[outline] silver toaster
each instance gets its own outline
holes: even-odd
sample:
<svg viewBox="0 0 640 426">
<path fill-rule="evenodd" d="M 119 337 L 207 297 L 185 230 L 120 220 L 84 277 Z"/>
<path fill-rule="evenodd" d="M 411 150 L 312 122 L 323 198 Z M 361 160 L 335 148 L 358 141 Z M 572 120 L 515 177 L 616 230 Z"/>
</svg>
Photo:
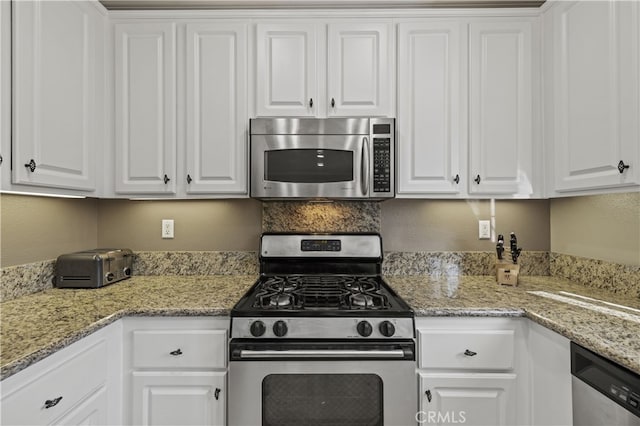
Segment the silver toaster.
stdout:
<svg viewBox="0 0 640 426">
<path fill-rule="evenodd" d="M 132 273 L 133 252 L 129 249 L 109 249 L 103 248 L 77 252 L 58 256 L 55 266 L 54 285 L 59 288 L 96 288 L 111 284 L 130 277 Z"/>
</svg>

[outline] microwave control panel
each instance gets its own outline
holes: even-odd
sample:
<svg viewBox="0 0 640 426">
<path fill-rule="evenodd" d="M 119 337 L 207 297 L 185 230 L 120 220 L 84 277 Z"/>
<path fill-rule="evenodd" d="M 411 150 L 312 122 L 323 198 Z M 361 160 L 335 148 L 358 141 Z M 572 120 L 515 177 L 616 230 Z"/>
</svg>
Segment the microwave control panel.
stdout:
<svg viewBox="0 0 640 426">
<path fill-rule="evenodd" d="M 373 192 L 391 192 L 391 163 L 392 159 L 391 154 L 391 142 L 390 138 L 373 138 Z"/>
</svg>

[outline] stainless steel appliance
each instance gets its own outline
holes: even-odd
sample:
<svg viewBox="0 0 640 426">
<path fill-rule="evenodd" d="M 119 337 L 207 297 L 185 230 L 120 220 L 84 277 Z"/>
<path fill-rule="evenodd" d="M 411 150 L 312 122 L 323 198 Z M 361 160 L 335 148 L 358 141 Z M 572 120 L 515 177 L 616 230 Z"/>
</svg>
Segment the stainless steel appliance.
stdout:
<svg viewBox="0 0 640 426">
<path fill-rule="evenodd" d="M 104 286 L 131 277 L 133 254 L 130 249 L 122 249 L 100 248 L 61 255 L 57 258 L 55 266 L 54 285 L 59 288 L 95 288 Z"/>
<path fill-rule="evenodd" d="M 389 118 L 260 118 L 250 120 L 251 184 L 250 192 L 252 197 L 264 199 L 315 199 L 319 198 L 334 199 L 386 199 L 395 197 L 395 119 Z"/>
<path fill-rule="evenodd" d="M 230 367 L 229 374 L 229 425 L 323 425 L 342 426 L 365 425 L 411 425 L 416 423 L 417 400 L 415 366 L 414 318 L 412 310 L 385 282 L 381 275 L 382 252 L 381 237 L 377 234 L 264 234 L 261 239 L 260 260 L 261 277 L 231 311 Z"/>
<path fill-rule="evenodd" d="M 599 425 L 620 426 L 640 426 L 640 379 L 639 375 L 576 344 L 571 341 L 571 361 L 572 383 L 573 413 L 573 424 L 577 426 Z"/>
</svg>

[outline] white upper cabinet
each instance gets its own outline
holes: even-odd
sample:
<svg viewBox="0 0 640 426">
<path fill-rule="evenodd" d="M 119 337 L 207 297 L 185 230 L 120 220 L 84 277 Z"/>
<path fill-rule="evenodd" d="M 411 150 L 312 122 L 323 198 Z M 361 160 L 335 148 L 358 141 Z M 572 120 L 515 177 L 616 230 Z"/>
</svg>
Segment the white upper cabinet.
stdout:
<svg viewBox="0 0 640 426">
<path fill-rule="evenodd" d="M 328 24 L 315 21 L 303 23 L 257 23 L 256 28 L 255 116 L 293 116 L 301 117 L 354 116 L 393 116 L 394 64 L 393 32 L 391 21 L 376 22 L 344 21 Z"/>
<path fill-rule="evenodd" d="M 13 136 L 12 140 L 13 162 L 12 180 L 14 184 L 32 185 L 77 190 L 91 193 L 96 190 L 96 148 L 102 145 L 102 132 L 98 130 L 98 123 L 102 118 L 98 112 L 102 96 L 102 75 L 105 71 L 96 65 L 97 56 L 103 53 L 103 17 L 96 5 L 85 1 L 17 1 L 12 3 L 13 11 L 13 103 L 12 107 L 13 123 Z"/>
<path fill-rule="evenodd" d="M 246 24 L 220 23 L 186 24 L 186 27 L 186 155 L 186 192 L 190 194 L 199 193 L 247 193 L 247 177 L 246 130 L 247 126 L 246 93 L 247 59 Z"/>
<path fill-rule="evenodd" d="M 454 195 L 466 192 L 466 173 L 462 154 L 466 146 L 466 134 L 464 126 L 463 95 L 465 88 L 463 46 L 466 26 L 459 22 L 401 23 L 398 28 L 398 162 L 398 194 L 405 196 L 428 193 Z"/>
<path fill-rule="evenodd" d="M 546 55 L 553 60 L 553 108 L 554 112 L 553 153 L 555 188 L 557 192 L 622 187 L 640 184 L 640 157 L 639 64 L 640 39 L 638 27 L 640 23 L 640 5 L 636 2 L 611 1 L 601 1 L 560 2 L 553 8 L 553 50 Z"/>
<path fill-rule="evenodd" d="M 532 74 L 534 70 L 534 20 L 506 18 L 498 20 L 460 20 L 402 23 L 398 27 L 398 162 L 398 197 L 489 197 L 507 198 L 536 196 L 539 185 L 534 175 L 533 125 L 535 80 Z"/>
<path fill-rule="evenodd" d="M 523 197 L 531 196 L 534 190 L 532 138 L 533 132 L 532 23 L 527 21 L 510 21 L 504 22 L 471 23 L 469 29 L 469 167 L 468 186 L 470 194 L 490 194 Z"/>
<path fill-rule="evenodd" d="M 144 23 L 124 23 L 115 25 L 115 168 L 116 172 L 115 189 L 117 193 L 176 193 L 176 58 L 175 23 Z"/>
<path fill-rule="evenodd" d="M 264 23 L 256 26 L 256 95 L 256 116 L 314 116 L 318 110 L 317 45 L 318 24 L 287 24 L 283 23 L 273 24 Z"/>
<path fill-rule="evenodd" d="M 392 108 L 393 69 L 395 65 L 391 23 L 361 22 L 347 22 L 343 23 L 328 24 L 327 91 L 327 116 L 392 116 Z"/>
</svg>

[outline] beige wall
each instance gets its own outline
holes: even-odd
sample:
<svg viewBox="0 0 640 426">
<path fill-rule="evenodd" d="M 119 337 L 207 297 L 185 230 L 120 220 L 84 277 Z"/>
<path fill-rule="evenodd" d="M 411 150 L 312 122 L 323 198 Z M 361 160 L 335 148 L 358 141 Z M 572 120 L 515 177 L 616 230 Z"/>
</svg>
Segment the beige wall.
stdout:
<svg viewBox="0 0 640 426">
<path fill-rule="evenodd" d="M 98 232 L 98 199 L 72 199 L 1 194 L 0 199 L 0 248 L 0 267 L 10 266 L 57 258 L 60 254 L 96 247 Z"/>
<path fill-rule="evenodd" d="M 551 250 L 555 252 L 631 265 L 640 265 L 640 193 L 611 194 L 591 196 L 555 199 L 551 200 L 550 216 L 551 228 Z"/>
<path fill-rule="evenodd" d="M 95 247 L 128 247 L 134 250 L 256 250 L 261 229 L 262 204 L 254 200 L 133 201 L 124 200 L 68 199 L 9 195 L 3 194 L 0 198 L 1 243 L 0 263 L 2 267 L 56 258 L 60 254 Z M 545 250 L 635 265 L 640 265 L 640 193 L 632 193 L 545 200 L 504 200 L 495 202 L 497 232 L 506 234 L 515 231 L 524 250 Z M 490 218 L 490 200 L 392 200 L 381 203 L 381 227 L 386 251 L 431 251 L 494 250 L 495 243 L 477 239 L 477 220 Z M 161 219 L 175 219 L 175 237 L 172 241 L 160 238 Z"/>
<path fill-rule="evenodd" d="M 491 251 L 495 249 L 495 242 L 478 239 L 478 220 L 491 219 L 491 200 L 400 200 L 396 199 L 382 203 L 382 233 L 385 250 L 394 251 Z M 504 234 L 507 242 L 510 231 L 516 232 L 520 246 L 525 250 L 548 251 L 550 246 L 549 235 L 549 200 L 500 200 L 495 202 L 495 221 L 497 234 Z"/>
<path fill-rule="evenodd" d="M 100 200 L 98 215 L 98 241 L 102 246 L 125 247 L 134 250 L 187 250 L 191 251 L 208 250 L 216 251 L 221 250 L 257 250 L 261 231 L 261 202 L 249 199 L 239 200 L 198 200 L 162 201 Z M 175 239 L 161 239 L 161 223 L 161 219 L 173 219 Z"/>
</svg>

